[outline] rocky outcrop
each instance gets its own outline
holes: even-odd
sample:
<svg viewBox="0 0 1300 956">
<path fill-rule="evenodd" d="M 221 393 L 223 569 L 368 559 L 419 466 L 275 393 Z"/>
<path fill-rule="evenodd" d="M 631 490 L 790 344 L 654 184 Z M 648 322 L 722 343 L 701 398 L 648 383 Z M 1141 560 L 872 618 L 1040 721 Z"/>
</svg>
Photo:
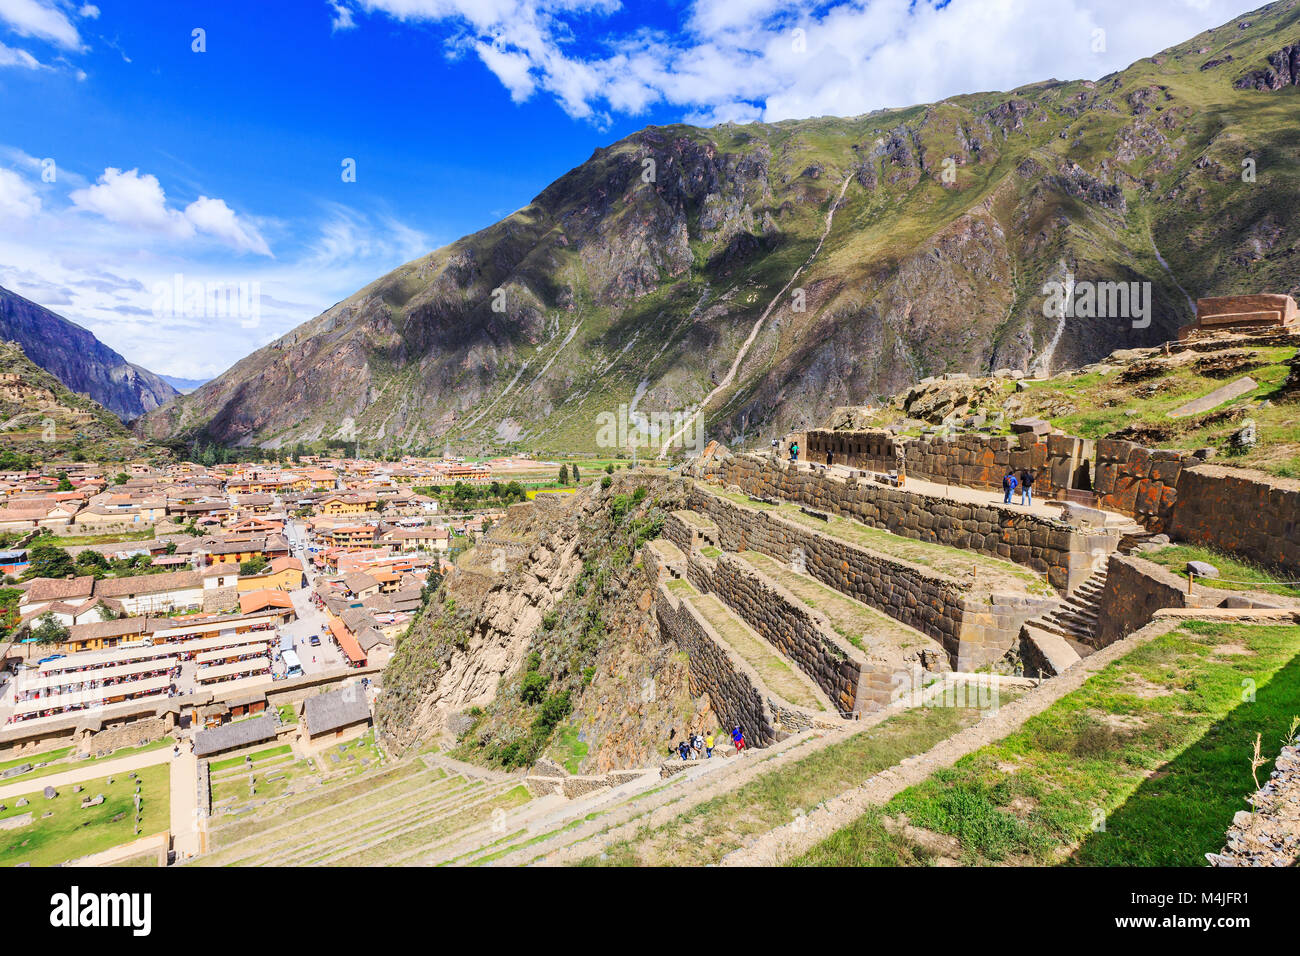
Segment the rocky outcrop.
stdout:
<svg viewBox="0 0 1300 956">
<path fill-rule="evenodd" d="M 1288 86 L 1300 85 L 1300 42 L 1285 46 L 1267 57 L 1270 69 L 1252 71 L 1239 78 L 1233 85 L 1239 89 L 1251 89 L 1265 91 L 1276 91 Z"/>
<path fill-rule="evenodd" d="M 126 361 L 122 356 L 101 342 L 88 330 L 8 290 L 0 288 L 0 338 L 18 343 L 32 361 L 52 374 L 71 391 L 88 395 L 127 422 L 158 408 L 180 393 L 156 374 Z"/>
</svg>

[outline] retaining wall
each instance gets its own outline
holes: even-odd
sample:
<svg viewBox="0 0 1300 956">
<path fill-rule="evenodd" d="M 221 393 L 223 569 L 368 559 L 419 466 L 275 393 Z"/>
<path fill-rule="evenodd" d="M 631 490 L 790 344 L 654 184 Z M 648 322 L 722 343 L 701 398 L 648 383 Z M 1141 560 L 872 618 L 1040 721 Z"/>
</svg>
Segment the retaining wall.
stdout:
<svg viewBox="0 0 1300 956">
<path fill-rule="evenodd" d="M 816 469 L 801 469 L 754 455 L 729 456 L 721 465 L 721 481 L 752 495 L 797 502 L 905 537 L 966 549 L 1013 562 L 1045 574 L 1053 587 L 1066 592 L 1083 583 L 1095 568 L 1098 553 L 1109 554 L 1118 546 L 1119 532 L 1082 532 L 1063 522 L 995 504 L 960 502 L 883 485 L 867 479 L 846 478 Z"/>
<path fill-rule="evenodd" d="M 779 584 L 736 557 L 725 554 L 713 563 L 712 583 L 714 593 L 752 628 L 794 663 L 818 685 L 841 713 L 873 711 L 890 705 L 893 675 L 904 666 L 902 662 L 870 664 L 862 652 L 835 633 L 828 623 Z"/>
<path fill-rule="evenodd" d="M 1207 465 L 1183 468 L 1179 477 L 1170 530 L 1172 539 L 1212 547 L 1238 555 L 1276 571 L 1293 580 L 1300 579 L 1300 482 L 1272 477 L 1260 472 Z"/>
<path fill-rule="evenodd" d="M 689 657 L 691 692 L 696 695 L 708 693 L 713 709 L 726 729 L 739 723 L 745 730 L 747 741 L 753 746 L 767 746 L 793 733 L 812 728 L 834 728 L 833 718 L 792 705 L 771 693 L 754 670 L 688 602 L 671 593 L 664 582 L 656 591 L 655 610 L 663 634 L 683 649 Z"/>
</svg>

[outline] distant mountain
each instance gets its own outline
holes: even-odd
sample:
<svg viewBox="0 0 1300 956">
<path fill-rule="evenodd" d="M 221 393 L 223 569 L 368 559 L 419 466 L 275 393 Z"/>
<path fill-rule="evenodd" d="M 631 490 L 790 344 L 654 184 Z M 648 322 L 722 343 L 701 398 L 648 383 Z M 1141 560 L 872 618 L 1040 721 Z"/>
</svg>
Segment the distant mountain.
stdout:
<svg viewBox="0 0 1300 956">
<path fill-rule="evenodd" d="M 201 386 L 211 379 L 189 379 L 161 374 L 158 376 L 172 386 L 181 394 L 188 394 Z"/>
<path fill-rule="evenodd" d="M 29 359 L 55 376 L 72 392 L 85 393 L 125 421 L 130 421 L 166 403 L 180 393 L 157 374 L 126 361 L 121 355 L 101 342 L 88 330 L 13 292 L 0 287 L 0 338 L 19 344 Z"/>
<path fill-rule="evenodd" d="M 698 128 L 682 125 L 649 128 L 603 148 L 506 219 L 399 268 L 248 357 L 195 392 L 145 416 L 135 427 L 153 438 L 276 446 L 320 439 L 356 439 L 363 450 L 594 450 L 627 440 L 607 416 L 704 412 L 709 436 L 740 444 L 825 419 L 836 406 L 878 400 L 930 374 L 1078 367 L 1120 348 L 1159 344 L 1192 318 L 1195 297 L 1253 292 L 1300 293 L 1300 156 L 1295 149 L 1300 5 L 1284 0 L 1097 80 L 1045 81 L 1008 92 L 985 92 L 861 116 Z M 1094 308 L 1052 309 L 1049 283 Z"/>
</svg>

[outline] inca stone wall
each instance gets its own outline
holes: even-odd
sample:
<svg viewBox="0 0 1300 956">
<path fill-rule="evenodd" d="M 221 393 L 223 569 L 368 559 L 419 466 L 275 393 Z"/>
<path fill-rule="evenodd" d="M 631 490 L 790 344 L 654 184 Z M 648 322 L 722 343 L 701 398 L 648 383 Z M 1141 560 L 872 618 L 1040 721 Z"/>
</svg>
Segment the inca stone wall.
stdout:
<svg viewBox="0 0 1300 956">
<path fill-rule="evenodd" d="M 687 653 L 690 660 L 690 680 L 692 694 L 708 693 L 714 711 L 722 720 L 727 730 L 739 723 L 754 746 L 766 746 L 779 739 L 775 719 L 758 688 L 763 685 L 746 664 L 690 605 L 671 593 L 662 583 L 657 591 L 655 608 L 663 632 Z"/>
<path fill-rule="evenodd" d="M 1057 520 L 999 506 L 953 501 L 890 487 L 865 479 L 844 478 L 817 470 L 800 470 L 752 454 L 726 458 L 721 465 L 723 483 L 736 485 L 748 494 L 803 503 L 815 509 L 851 518 L 905 537 L 957 547 L 1008 560 L 1045 574 L 1053 587 L 1067 592 L 1091 576 L 1097 554 L 1110 554 L 1118 543 L 1118 532 L 1085 533 Z"/>
<path fill-rule="evenodd" d="M 1093 441 L 1057 434 L 1042 436 L 1030 431 L 1014 436 L 991 436 L 974 433 L 904 439 L 884 430 L 816 430 L 806 434 L 807 462 L 823 463 L 829 450 L 835 463 L 878 472 L 902 469 L 907 475 L 974 488 L 1000 489 L 1003 476 L 1009 471 L 1031 470 L 1037 474 L 1036 492 L 1043 496 L 1067 488 L 1090 489 Z"/>
<path fill-rule="evenodd" d="M 974 670 L 1001 657 L 1018 637 L 1021 623 L 1055 605 L 1055 600 L 1002 594 L 980 599 L 970 594 L 968 585 L 954 578 L 823 535 L 767 511 L 745 507 L 711 494 L 695 491 L 690 502 L 716 523 L 721 547 L 727 551 L 757 550 L 785 564 L 793 561 L 797 549 L 809 575 L 931 637 L 942 646 L 955 670 Z"/>
<path fill-rule="evenodd" d="M 1159 609 L 1212 606 L 1224 597 L 1188 595 L 1186 580 L 1154 563 L 1140 558 L 1115 555 L 1110 558 L 1106 583 L 1098 600 L 1098 623 L 1090 643 L 1097 648 L 1105 647 L 1147 625 Z"/>
<path fill-rule="evenodd" d="M 901 658 L 894 667 L 888 661 L 869 665 L 864 654 L 833 631 L 828 624 L 782 587 L 738 558 L 725 554 L 715 561 L 711 578 L 714 592 L 753 629 L 791 660 L 820 687 L 842 713 L 877 710 L 890 704 L 894 673 L 903 667 Z"/>
<path fill-rule="evenodd" d="M 1201 464 L 1181 470 L 1169 531 L 1172 538 L 1236 554 L 1281 573 L 1289 579 L 1300 579 L 1300 482 L 1272 477 L 1259 472 Z"/>
<path fill-rule="evenodd" d="M 171 732 L 174 725 L 174 716 L 170 714 L 138 720 L 105 729 L 95 733 L 86 733 L 78 742 L 78 753 L 84 755 L 112 751 L 125 747 L 133 747 L 142 746 L 161 739 Z"/>
<path fill-rule="evenodd" d="M 1197 460 L 1176 451 L 1149 449 L 1128 441 L 1102 439 L 1097 442 L 1097 462 L 1094 486 L 1100 507 L 1130 515 L 1151 531 L 1162 532 L 1166 530 L 1176 501 L 1179 478 L 1186 462 Z"/>
</svg>

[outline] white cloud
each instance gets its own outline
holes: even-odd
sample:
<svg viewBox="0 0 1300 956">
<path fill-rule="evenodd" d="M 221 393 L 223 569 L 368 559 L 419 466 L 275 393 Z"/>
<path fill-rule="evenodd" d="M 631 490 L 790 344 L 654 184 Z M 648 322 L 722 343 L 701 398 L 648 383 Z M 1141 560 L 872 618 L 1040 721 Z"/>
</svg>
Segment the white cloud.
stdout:
<svg viewBox="0 0 1300 956">
<path fill-rule="evenodd" d="M 252 223 L 240 219 L 224 200 L 202 196 L 181 211 L 167 206 L 165 193 L 157 177 L 151 174 L 141 175 L 137 169 L 124 171 L 109 166 L 96 184 L 70 192 L 69 198 L 75 208 L 98 215 L 111 222 L 180 239 L 189 239 L 200 233 L 213 237 L 233 248 L 271 257 L 270 247 Z"/>
<path fill-rule="evenodd" d="M 16 67 L 36 70 L 43 66 L 36 58 L 26 51 L 21 49 L 10 47 L 0 41 L 0 67 Z"/>
<path fill-rule="evenodd" d="M 343 31 L 353 29 L 355 25 L 352 10 L 338 0 L 326 0 L 332 11 L 331 25 L 333 31 Z"/>
<path fill-rule="evenodd" d="M 250 224 L 240 221 L 232 209 L 222 200 L 203 196 L 186 207 L 184 217 L 200 231 L 224 240 L 233 247 L 270 257 L 272 254 L 264 238 Z"/>
<path fill-rule="evenodd" d="M 82 46 L 81 38 L 76 28 L 64 13 L 52 5 L 42 3 L 37 0 L 0 0 L 0 18 L 16 33 L 22 36 L 38 38 L 70 50 L 79 50 Z"/>
<path fill-rule="evenodd" d="M 0 168 L 0 221 L 15 219 L 28 219 L 38 214 L 41 208 L 41 200 L 32 187 L 21 177 L 11 170 Z"/>
<path fill-rule="evenodd" d="M 449 29 L 450 56 L 472 50 L 519 103 L 541 91 L 549 94 L 573 117 L 602 123 L 611 111 L 635 116 L 658 104 L 676 107 L 696 122 L 773 120 L 820 115 L 855 115 L 879 108 L 929 102 L 963 92 L 1008 89 L 1043 79 L 1097 78 L 1232 18 L 1249 0 L 953 0 L 836 0 L 811 6 L 796 0 L 693 0 L 675 33 L 638 30 L 621 35 L 592 34 L 597 16 L 619 8 L 610 0 L 328 0 L 334 8 L 363 11 L 401 21 L 438 23 Z M 1094 50 L 1097 30 L 1104 31 L 1104 50 Z"/>
<path fill-rule="evenodd" d="M 93 184 L 60 168 L 56 184 L 38 183 L 41 160 L 20 149 L 0 144 L 0 284 L 81 324 L 132 361 L 159 372 L 193 378 L 214 377 L 257 348 L 315 316 L 392 269 L 440 244 L 384 212 L 366 212 L 331 203 L 290 230 L 273 220 L 258 219 L 255 224 L 284 237 L 277 257 L 250 218 L 237 215 L 224 200 L 203 196 L 179 210 L 171 208 L 157 176 L 108 168 Z M 177 273 L 188 283 L 260 286 L 260 322 L 251 329 L 239 318 L 202 318 L 154 313 L 159 284 L 173 285 Z"/>
<path fill-rule="evenodd" d="M 167 208 L 165 195 L 158 178 L 150 174 L 141 176 L 136 168 L 125 172 L 109 166 L 96 184 L 86 188 L 73 191 L 69 198 L 76 207 L 96 214 L 112 222 L 147 230 L 160 232 L 180 238 L 186 238 L 194 234 L 194 225 L 180 212 Z"/>
</svg>

